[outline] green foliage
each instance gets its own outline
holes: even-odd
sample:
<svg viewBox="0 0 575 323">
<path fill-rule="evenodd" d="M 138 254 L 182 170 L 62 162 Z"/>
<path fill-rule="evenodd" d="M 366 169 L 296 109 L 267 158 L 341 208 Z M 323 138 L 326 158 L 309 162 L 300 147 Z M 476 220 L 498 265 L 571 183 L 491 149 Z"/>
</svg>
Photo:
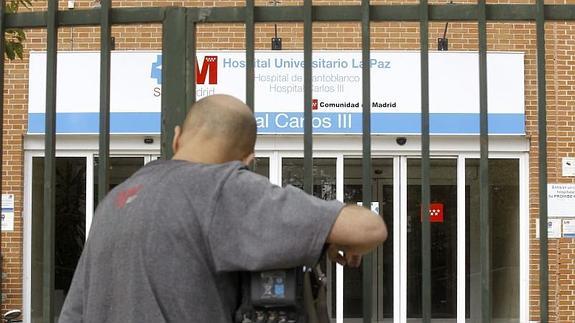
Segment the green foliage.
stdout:
<svg viewBox="0 0 575 323">
<path fill-rule="evenodd" d="M 15 59 L 17 57 L 21 59 L 23 58 L 23 43 L 26 39 L 26 35 L 22 29 L 7 29 L 5 32 L 5 36 L 4 40 L 6 57 L 11 60 Z M 32 4 L 32 0 L 9 0 L 6 4 L 5 9 L 6 13 L 17 13 L 19 8 L 23 7 L 30 8 Z"/>
</svg>

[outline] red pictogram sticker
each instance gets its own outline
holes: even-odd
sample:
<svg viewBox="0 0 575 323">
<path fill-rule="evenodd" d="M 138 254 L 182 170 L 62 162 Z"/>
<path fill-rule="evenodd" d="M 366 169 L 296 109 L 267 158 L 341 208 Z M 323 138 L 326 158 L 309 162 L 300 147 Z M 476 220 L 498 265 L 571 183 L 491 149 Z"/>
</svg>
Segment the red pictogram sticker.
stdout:
<svg viewBox="0 0 575 323">
<path fill-rule="evenodd" d="M 429 216 L 430 222 L 441 223 L 445 222 L 444 221 L 444 204 L 442 203 L 430 203 L 429 210 Z"/>
</svg>

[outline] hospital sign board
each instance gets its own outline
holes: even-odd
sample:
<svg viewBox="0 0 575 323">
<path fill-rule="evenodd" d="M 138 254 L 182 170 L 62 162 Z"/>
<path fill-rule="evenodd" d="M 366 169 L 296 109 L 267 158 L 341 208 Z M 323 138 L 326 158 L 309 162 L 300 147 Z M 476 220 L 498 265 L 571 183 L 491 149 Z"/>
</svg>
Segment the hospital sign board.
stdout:
<svg viewBox="0 0 575 323">
<path fill-rule="evenodd" d="M 162 57 L 161 52 L 113 51 L 111 63 L 111 133 L 159 133 L 162 87 Z M 390 52 L 386 51 L 372 51 L 370 63 L 371 72 L 371 92 L 372 134 L 419 134 L 421 121 L 420 54 L 415 51 Z M 315 133 L 334 134 L 361 134 L 362 90 L 362 64 L 360 51 L 315 51 L 312 59 L 313 81 L 313 127 Z M 479 134 L 479 87 L 478 54 L 473 52 L 433 52 L 429 56 L 430 118 L 431 134 Z M 255 57 L 255 110 L 259 132 L 268 134 L 303 133 L 304 86 L 303 81 L 304 64 L 303 53 L 284 51 L 257 51 Z M 98 133 L 99 89 L 99 52 L 60 52 L 58 60 L 57 89 L 57 132 L 61 134 Z M 490 134 L 524 135 L 524 55 L 520 53 L 488 53 L 488 101 Z M 218 93 L 230 94 L 245 99 L 245 51 L 212 51 L 198 53 L 196 66 L 197 98 Z M 29 80 L 29 133 L 44 133 L 46 52 L 32 52 L 30 57 Z"/>
</svg>

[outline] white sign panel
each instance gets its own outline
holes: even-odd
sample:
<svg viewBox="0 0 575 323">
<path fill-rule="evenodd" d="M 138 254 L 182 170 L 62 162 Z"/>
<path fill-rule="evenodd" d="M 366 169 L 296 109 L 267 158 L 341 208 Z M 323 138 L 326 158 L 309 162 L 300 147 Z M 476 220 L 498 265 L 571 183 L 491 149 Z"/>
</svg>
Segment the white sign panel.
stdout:
<svg viewBox="0 0 575 323">
<path fill-rule="evenodd" d="M 2 194 L 1 215 L 1 231 L 14 231 L 14 194 Z"/>
<path fill-rule="evenodd" d="M 575 176 L 575 158 L 569 157 L 570 158 L 566 157 L 562 158 L 562 176 Z"/>
<path fill-rule="evenodd" d="M 549 219 L 548 222 L 548 238 L 561 238 L 562 236 L 562 223 L 561 219 Z"/>
<path fill-rule="evenodd" d="M 575 219 L 563 219 L 563 237 L 566 238 L 575 238 Z"/>
<path fill-rule="evenodd" d="M 113 51 L 111 63 L 111 129 L 113 133 L 137 133 L 158 132 L 160 127 L 162 57 L 159 52 L 129 52 Z M 315 133 L 346 134 L 361 134 L 362 68 L 361 51 L 320 51 L 314 53 L 312 64 L 313 72 L 313 125 Z M 372 132 L 376 134 L 399 133 L 403 134 L 420 133 L 420 52 L 394 52 L 372 51 L 371 56 L 371 90 Z M 479 130 L 479 99 L 478 54 L 471 52 L 430 53 L 430 93 L 431 133 L 436 134 L 477 134 Z M 277 51 L 262 51 L 255 54 L 255 110 L 260 133 L 303 133 L 303 54 L 299 52 Z M 97 133 L 99 104 L 99 52 L 65 52 L 58 55 L 58 133 Z M 489 132 L 499 134 L 524 134 L 524 57 L 522 53 L 488 53 Z M 243 99 L 245 95 L 245 53 L 240 51 L 199 52 L 196 73 L 198 98 L 217 93 L 231 94 Z M 46 54 L 34 51 L 30 56 L 29 113 L 29 133 L 44 133 Z"/>
<path fill-rule="evenodd" d="M 565 217 L 575 217 L 575 184 L 548 184 L 548 216 Z"/>
<path fill-rule="evenodd" d="M 562 223 L 561 219 L 548 219 L 548 238 L 562 238 Z M 537 219 L 536 222 L 536 238 L 538 239 L 540 238 L 539 229 L 539 219 Z"/>
</svg>

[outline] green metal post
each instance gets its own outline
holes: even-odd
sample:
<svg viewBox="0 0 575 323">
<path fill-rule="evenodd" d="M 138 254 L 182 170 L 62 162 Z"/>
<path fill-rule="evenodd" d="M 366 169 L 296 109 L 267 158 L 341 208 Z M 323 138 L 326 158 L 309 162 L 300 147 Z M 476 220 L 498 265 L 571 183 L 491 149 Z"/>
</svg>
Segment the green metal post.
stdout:
<svg viewBox="0 0 575 323">
<path fill-rule="evenodd" d="M 536 30 L 537 38 L 537 61 L 538 107 L 538 129 L 539 135 L 538 139 L 539 155 L 538 159 L 539 165 L 539 200 L 540 204 L 539 211 L 540 224 L 539 222 L 540 242 L 540 319 L 542 323 L 548 323 L 548 231 L 547 227 L 548 219 L 547 196 L 547 133 L 546 98 L 546 81 L 545 76 L 546 72 L 545 63 L 545 33 L 544 0 L 537 0 Z"/>
<path fill-rule="evenodd" d="M 430 196 L 430 128 L 429 97 L 429 47 L 428 36 L 429 36 L 428 27 L 429 15 L 428 0 L 420 0 L 420 40 L 421 50 L 420 54 L 421 82 L 421 147 L 422 151 L 421 170 L 421 200 L 422 224 L 421 249 L 422 263 L 422 322 L 427 323 L 431 322 L 431 249 L 430 226 L 429 212 Z"/>
<path fill-rule="evenodd" d="M 371 208 L 372 194 L 372 178 L 371 149 L 371 103 L 370 92 L 371 86 L 370 63 L 370 5 L 369 0 L 362 0 L 362 16 L 361 20 L 362 26 L 362 101 L 363 105 L 362 116 L 362 193 L 363 206 L 369 209 Z M 362 269 L 363 311 L 363 323 L 371 323 L 373 311 L 372 304 L 373 300 L 372 293 L 374 288 L 373 283 L 373 272 L 372 268 L 373 262 L 373 255 L 369 254 L 364 256 Z"/>
<path fill-rule="evenodd" d="M 4 153 L 3 138 L 3 122 L 4 106 L 3 102 L 4 98 L 4 58 L 5 44 L 2 40 L 0 43 L 0 51 L 1 55 L 0 60 L 0 150 L 3 152 L 0 155 L 0 196 L 2 196 L 3 190 L 2 183 L 4 183 L 3 176 L 3 157 Z M 5 7 L 4 0 L 0 0 L 0 39 L 4 39 L 5 27 Z M 2 239 L 0 234 L 0 304 L 3 300 L 3 291 L 2 286 L 3 280 L 2 278 L 3 268 Z"/>
<path fill-rule="evenodd" d="M 174 135 L 174 128 L 183 122 L 187 111 L 186 103 L 188 101 L 186 93 L 186 58 L 187 46 L 186 42 L 187 38 L 186 31 L 186 10 L 183 8 L 169 8 L 166 12 L 166 16 L 163 25 L 162 68 L 162 98 L 161 117 L 162 121 L 161 128 L 161 154 L 164 159 L 169 159 L 173 157 L 172 142 Z"/>
<path fill-rule="evenodd" d="M 481 321 L 487 323 L 491 322 L 491 296 L 490 291 L 491 287 L 490 270 L 491 272 L 490 231 L 489 188 L 489 179 L 488 112 L 487 73 L 487 42 L 486 19 L 486 5 L 485 0 L 479 0 L 478 5 L 479 12 L 478 17 L 479 57 L 480 110 L 480 251 L 481 273 Z"/>
<path fill-rule="evenodd" d="M 186 12 L 187 25 L 186 38 L 187 36 L 186 61 L 186 105 L 185 105 L 187 112 L 196 101 L 196 66 L 197 62 L 196 29 L 196 23 L 190 15 L 190 11 L 188 9 Z"/>
<path fill-rule="evenodd" d="M 313 146 L 312 109 L 312 53 L 312 0 L 304 0 L 304 190 L 311 195 L 313 192 Z"/>
<path fill-rule="evenodd" d="M 47 21 L 47 60 L 46 83 L 46 106 L 45 129 L 45 152 L 43 217 L 44 215 L 43 266 L 43 323 L 49 323 L 54 322 L 54 288 L 55 270 L 54 266 L 55 256 L 55 197 L 56 165 L 55 151 L 56 139 L 56 116 L 57 60 L 57 39 L 58 35 L 57 20 L 58 0 L 51 0 L 48 2 Z"/>
<path fill-rule="evenodd" d="M 246 103 L 254 112 L 254 103 L 255 61 L 255 50 L 254 46 L 255 42 L 254 40 L 255 36 L 254 9 L 254 0 L 246 0 L 245 15 L 245 27 L 246 39 L 245 37 L 246 45 L 246 93 Z"/>
<path fill-rule="evenodd" d="M 108 192 L 109 184 L 109 172 L 108 172 L 110 161 L 109 153 L 110 131 L 110 92 L 111 46 L 111 31 L 110 18 L 111 0 L 101 0 L 100 17 L 101 42 L 100 61 L 100 123 L 98 167 L 98 202 L 102 201 Z"/>
</svg>

